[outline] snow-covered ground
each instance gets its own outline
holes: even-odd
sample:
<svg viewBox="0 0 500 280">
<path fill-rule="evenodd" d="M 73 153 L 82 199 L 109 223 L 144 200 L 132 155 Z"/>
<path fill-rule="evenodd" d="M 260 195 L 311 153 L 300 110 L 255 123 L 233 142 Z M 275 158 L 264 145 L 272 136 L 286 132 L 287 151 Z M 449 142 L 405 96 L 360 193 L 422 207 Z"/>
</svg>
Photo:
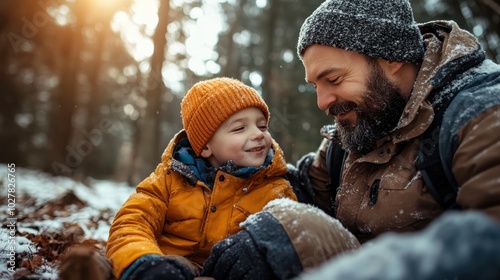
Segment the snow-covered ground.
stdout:
<svg viewBox="0 0 500 280">
<path fill-rule="evenodd" d="M 55 177 L 42 172 L 18 167 L 8 168 L 7 164 L 0 164 L 0 218 L 3 222 L 0 232 L 0 279 L 16 279 L 20 273 L 27 274 L 30 269 L 44 279 L 57 279 L 57 272 L 58 256 L 71 244 L 83 242 L 90 240 L 96 244 L 103 243 L 107 240 L 110 224 L 116 212 L 132 192 L 134 188 L 125 184 L 108 181 L 90 180 L 84 184 L 66 177 Z"/>
</svg>

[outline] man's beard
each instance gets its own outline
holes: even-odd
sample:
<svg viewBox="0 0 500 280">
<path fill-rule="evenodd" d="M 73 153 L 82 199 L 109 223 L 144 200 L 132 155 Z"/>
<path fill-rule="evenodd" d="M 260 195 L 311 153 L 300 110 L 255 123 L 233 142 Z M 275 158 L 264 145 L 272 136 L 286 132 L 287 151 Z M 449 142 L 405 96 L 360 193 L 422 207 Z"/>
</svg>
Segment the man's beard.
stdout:
<svg viewBox="0 0 500 280">
<path fill-rule="evenodd" d="M 363 95 L 363 100 L 361 104 L 357 104 L 353 102 L 347 102 L 335 104 L 327 110 L 327 114 L 334 116 L 339 113 L 346 112 L 353 109 L 357 116 L 357 123 L 353 123 L 349 120 L 343 121 L 339 121 L 335 118 L 339 133 L 341 145 L 347 152 L 358 152 L 365 154 L 372 150 L 375 146 L 376 141 L 389 134 L 397 125 L 407 102 L 399 88 L 388 80 L 376 62 L 370 61 L 370 76 L 367 83 L 367 90 Z"/>
</svg>

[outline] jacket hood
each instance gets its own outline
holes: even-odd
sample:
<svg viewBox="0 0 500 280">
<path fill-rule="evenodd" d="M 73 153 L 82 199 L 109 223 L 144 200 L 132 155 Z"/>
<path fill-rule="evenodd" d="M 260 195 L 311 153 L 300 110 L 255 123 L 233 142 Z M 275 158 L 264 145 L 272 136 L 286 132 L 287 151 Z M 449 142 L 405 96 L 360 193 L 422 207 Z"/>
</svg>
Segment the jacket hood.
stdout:
<svg viewBox="0 0 500 280">
<path fill-rule="evenodd" d="M 445 86 L 458 75 L 471 67 L 480 63 L 485 59 L 485 55 L 476 37 L 467 31 L 461 28 L 453 21 L 434 21 L 418 25 L 423 35 L 426 51 L 410 97 L 399 123 L 397 127 L 402 129 L 406 139 L 415 137 L 423 133 L 430 125 L 433 119 L 433 111 L 431 103 L 427 100 L 433 92 Z M 420 125 L 409 125 L 413 123 L 417 123 Z"/>
</svg>

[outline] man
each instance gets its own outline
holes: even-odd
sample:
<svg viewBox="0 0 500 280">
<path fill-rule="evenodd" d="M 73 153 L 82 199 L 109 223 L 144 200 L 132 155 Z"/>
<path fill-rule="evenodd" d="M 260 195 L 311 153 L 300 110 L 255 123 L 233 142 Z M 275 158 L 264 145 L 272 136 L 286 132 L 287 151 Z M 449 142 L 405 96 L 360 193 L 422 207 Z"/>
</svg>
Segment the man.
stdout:
<svg viewBox="0 0 500 280">
<path fill-rule="evenodd" d="M 299 199 L 314 204 L 336 218 L 362 244 L 388 232 L 416 232 L 425 228 L 444 213 L 447 208 L 459 208 L 464 212 L 473 211 L 491 221 L 493 228 L 500 219 L 500 66 L 486 59 L 477 38 L 451 21 L 436 21 L 423 24 L 415 24 L 408 0 L 327 0 L 306 19 L 300 31 L 297 52 L 304 65 L 307 81 L 316 87 L 318 107 L 334 118 L 335 128 L 329 137 L 335 139 L 346 153 L 345 159 L 332 169 L 332 162 L 340 162 L 326 150 L 335 145 L 329 140 L 324 140 L 317 153 L 307 155 L 298 162 L 295 180 Z M 302 206 L 302 212 L 295 211 L 293 206 L 267 208 L 254 219 L 260 222 L 246 223 L 246 230 L 231 238 L 229 242 L 215 246 L 204 270 L 218 269 L 219 260 L 231 254 L 232 250 L 242 244 L 254 245 L 276 278 L 285 278 L 313 267 L 305 260 L 331 258 L 339 254 L 323 254 L 318 258 L 313 253 L 304 254 L 304 248 L 313 248 L 319 252 L 339 233 L 339 228 L 333 228 L 327 233 L 314 231 L 315 226 L 325 223 L 329 218 L 309 219 L 308 206 Z M 295 254 L 286 259 L 300 268 L 284 273 L 270 255 L 278 255 L 290 242 Z M 308 241 L 297 233 L 297 221 L 308 221 Z M 276 237 L 282 231 L 289 239 L 268 239 L 264 241 L 259 231 L 273 231 Z M 437 147 L 439 151 L 435 165 L 426 158 Z M 244 271 L 240 262 L 232 261 L 236 264 L 229 271 Z M 439 197 L 442 185 L 454 191 Z M 441 173 L 426 170 L 426 165 L 443 169 Z M 340 173 L 340 180 L 332 179 L 334 172 Z M 452 264 L 458 267 L 467 263 L 463 261 Z M 470 231 L 471 227 L 462 226 L 461 230 Z M 496 250 L 500 249 L 495 243 L 489 243 Z M 475 248 L 468 244 L 464 250 Z M 237 259 L 244 259 L 245 255 L 240 254 Z M 471 266 L 472 271 L 481 269 Z M 489 260 L 498 262 L 498 257 Z M 425 149 L 430 142 L 430 149 Z"/>
</svg>

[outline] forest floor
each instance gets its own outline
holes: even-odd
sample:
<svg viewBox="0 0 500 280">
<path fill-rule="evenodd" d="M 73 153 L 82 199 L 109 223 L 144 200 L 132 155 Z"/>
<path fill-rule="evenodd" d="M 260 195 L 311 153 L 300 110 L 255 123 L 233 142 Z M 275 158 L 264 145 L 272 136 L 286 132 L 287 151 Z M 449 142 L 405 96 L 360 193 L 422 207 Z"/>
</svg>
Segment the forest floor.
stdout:
<svg viewBox="0 0 500 280">
<path fill-rule="evenodd" d="M 90 246 L 98 250 L 104 250 L 110 225 L 117 211 L 123 203 L 135 189 L 124 184 L 107 181 L 89 180 L 84 183 L 65 177 L 55 177 L 39 171 L 15 167 L 14 172 L 9 172 L 6 164 L 0 164 L 0 220 L 4 221 L 0 229 L 0 279 L 58 279 L 58 268 L 66 250 L 71 246 L 76 245 Z"/>
</svg>

